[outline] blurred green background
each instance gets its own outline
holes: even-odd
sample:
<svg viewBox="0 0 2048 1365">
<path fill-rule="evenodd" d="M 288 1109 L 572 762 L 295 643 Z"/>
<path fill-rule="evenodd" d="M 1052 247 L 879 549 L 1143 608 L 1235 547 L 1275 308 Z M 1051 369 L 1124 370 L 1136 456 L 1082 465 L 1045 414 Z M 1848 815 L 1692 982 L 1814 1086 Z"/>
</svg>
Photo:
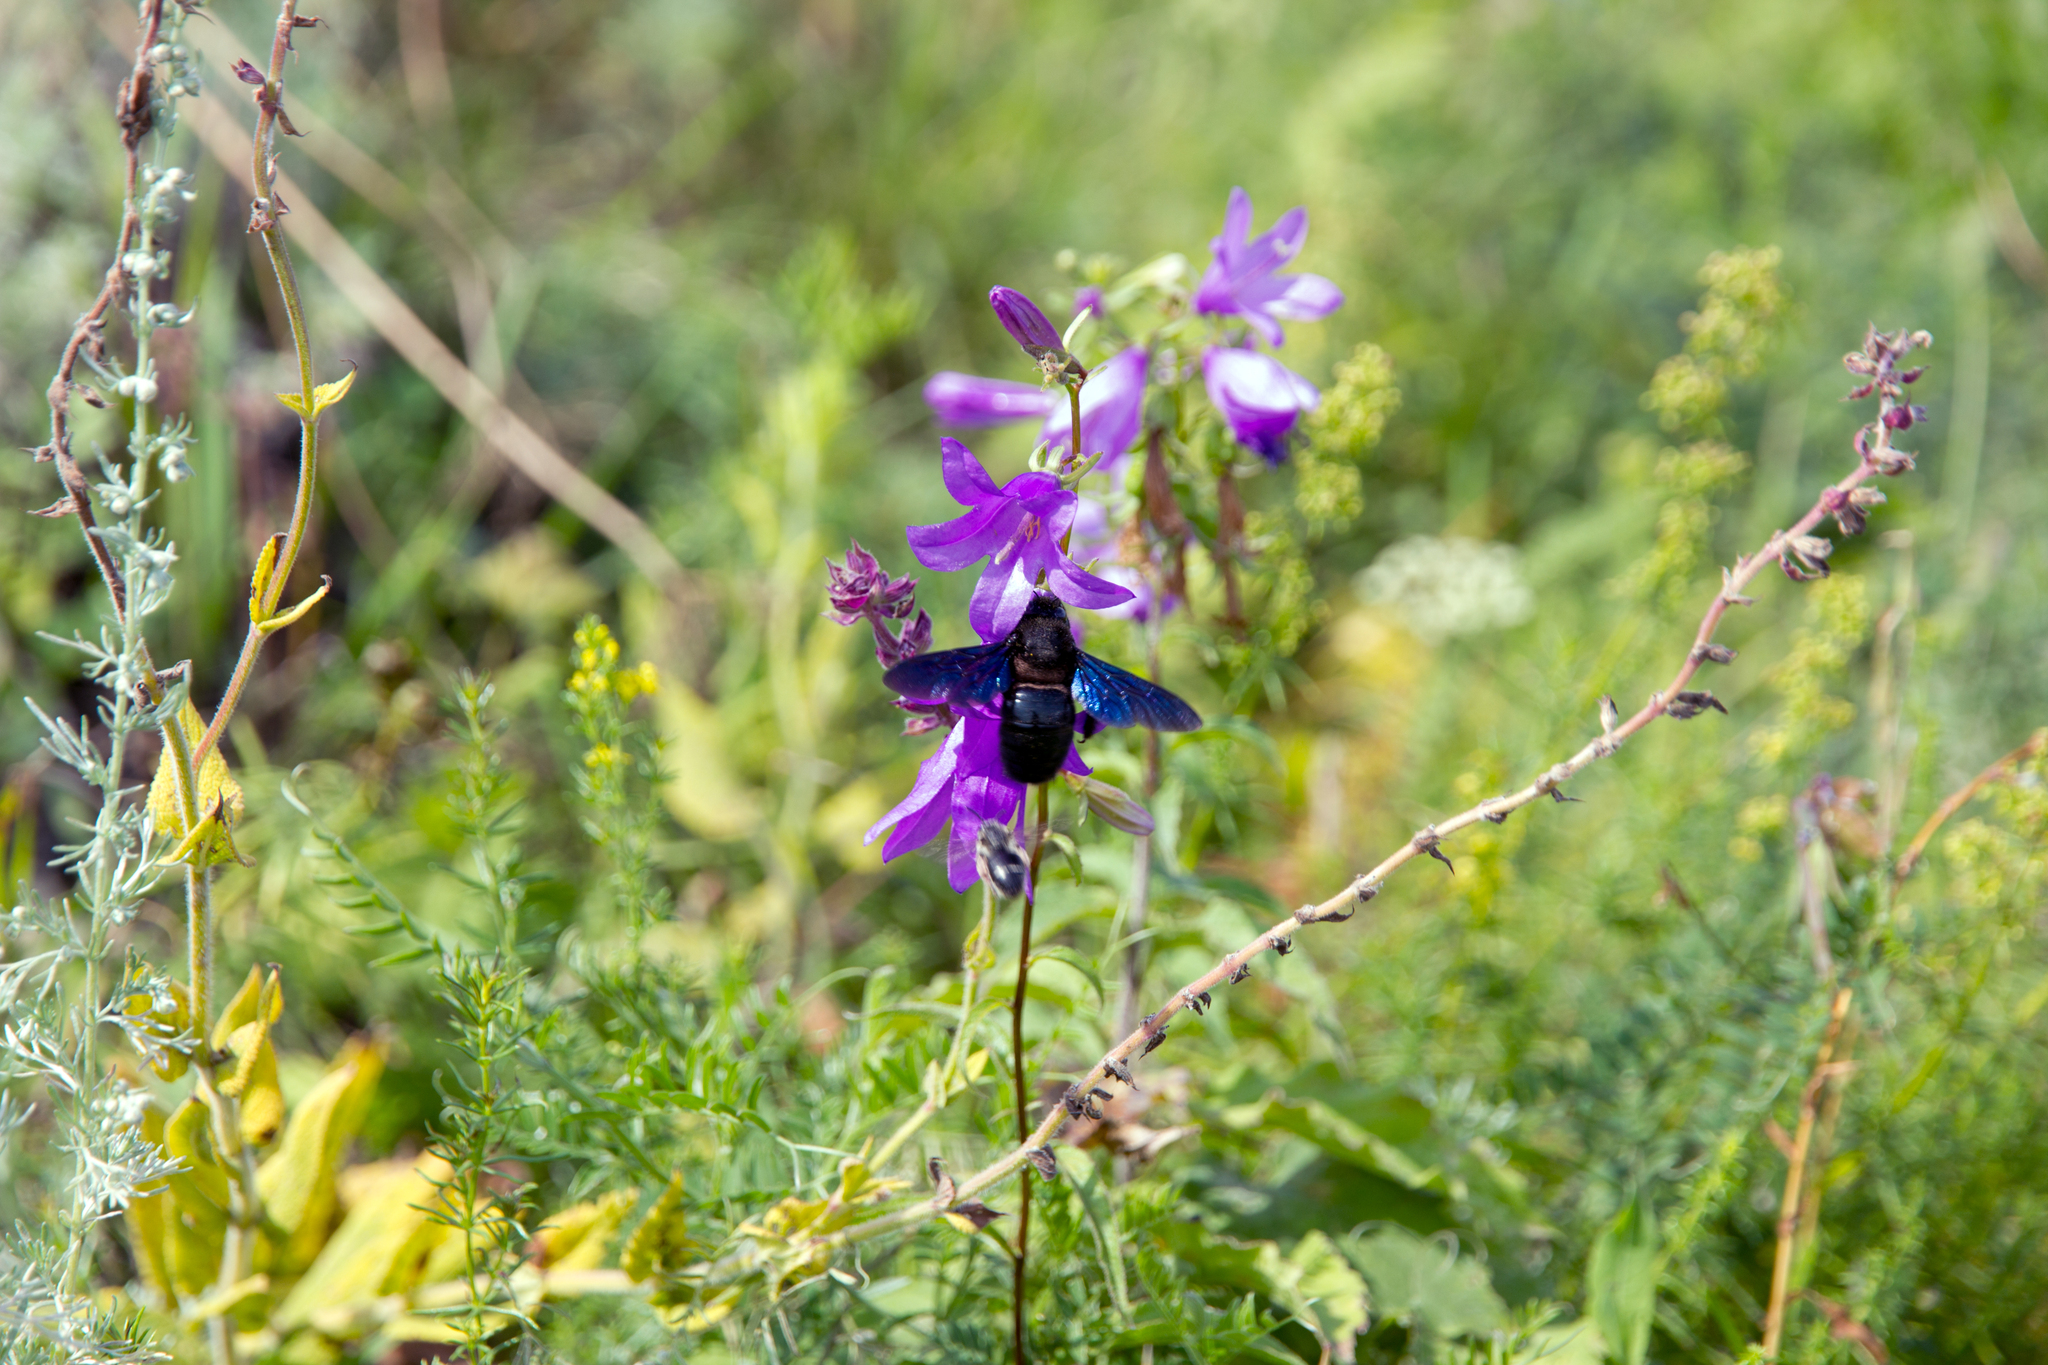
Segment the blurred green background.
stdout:
<svg viewBox="0 0 2048 1365">
<path fill-rule="evenodd" d="M 1933 331 L 1919 471 L 1891 482 L 1871 535 L 1842 546 L 1828 595 L 1770 580 L 1725 634 L 1743 658 L 1713 681 L 1735 715 L 1659 727 L 1575 787 L 1585 805 L 1538 809 L 1452 849 L 1458 874 L 1413 867 L 1357 922 L 1314 935 L 1269 988 L 1193 1029 L 1184 1112 L 1205 1130 L 1161 1159 L 1218 1233 L 1280 1242 L 1380 1221 L 1458 1235 L 1504 1299 L 1588 1300 L 1588 1250 L 1634 1202 L 1692 1213 L 1692 1241 L 1670 1247 L 1659 1355 L 1731 1359 L 1753 1329 L 1782 1164 L 1757 1125 L 1790 1109 L 1815 1033 L 1817 992 L 1798 932 L 1791 798 L 1821 771 L 1872 776 L 1893 751 L 1907 772 L 1904 826 L 2048 718 L 2047 385 L 2048 63 L 2048 3 L 1289 3 L 1044 4 L 337 0 L 300 40 L 289 101 L 311 134 L 282 165 L 440 337 L 594 479 L 642 515 L 687 571 L 667 595 L 489 450 L 300 254 L 322 376 L 362 367 L 337 423 L 312 557 L 336 593 L 270 649 L 232 740 L 250 792 L 256 869 L 229 882 L 227 967 L 286 962 L 297 1039 L 310 1053 L 375 1020 L 406 1038 L 366 1141 L 383 1151 L 417 1133 L 431 1105 L 432 1007 L 406 973 L 372 973 L 304 866 L 275 778 L 292 766 L 395 881 L 425 887 L 450 838 L 438 820 L 446 681 L 462 663 L 492 669 L 530 796 L 531 844 L 563 872 L 541 899 L 567 925 L 590 895 L 563 809 L 560 687 L 575 617 L 598 609 L 668 680 L 655 708 L 676 774 L 662 856 L 680 958 L 815 981 L 838 965 L 950 971 L 968 919 L 929 858 L 883 867 L 858 837 L 905 786 L 916 759 L 856 636 L 822 622 L 822 559 L 855 535 L 897 573 L 912 569 L 901 527 L 950 515 L 918 387 L 937 368 L 1024 377 L 982 302 L 994 282 L 1066 302 L 1055 252 L 1203 259 L 1233 184 L 1252 192 L 1262 226 L 1295 202 L 1311 215 L 1305 264 L 1350 295 L 1328 323 L 1291 328 L 1289 361 L 1320 385 L 1361 340 L 1390 353 L 1404 403 L 1365 466 L 1363 516 L 1310 551 L 1322 616 L 1282 675 L 1241 707 L 1266 739 L 1176 749 L 1149 1000 L 1251 933 L 1254 915 L 1328 893 L 1429 819 L 1527 777 L 1584 742 L 1602 691 L 1631 706 L 1669 675 L 1724 563 L 1791 519 L 1853 462 L 1840 356 L 1873 324 Z M 2039 826 L 2002 807 L 2011 827 L 1883 908 L 1852 865 L 1832 923 L 1872 1010 L 1812 1282 L 1915 1359 L 2048 1357 L 2048 1194 L 2033 1167 L 2045 1139 Z M 245 574 L 292 488 L 282 323 L 226 172 L 187 141 L 198 178 L 170 296 L 199 315 L 165 340 L 169 401 L 198 425 L 197 476 L 162 503 L 183 562 L 161 658 L 191 657 L 205 697 L 232 664 Z M 8 445 L 36 445 L 55 348 L 96 284 L 120 205 L 110 102 L 127 14 L 14 0 L 0 7 L 0 417 Z M 1682 591 L 1645 603 L 1611 586 L 1650 548 L 1666 496 L 1650 471 L 1663 435 L 1639 401 L 1716 249 L 1778 245 L 1789 304 L 1760 373 L 1736 387 L 1721 436 L 1749 456 Z M 1354 587 L 1354 575 L 1402 537 L 1448 533 L 1515 544 L 1538 610 L 1526 625 L 1438 642 Z M 72 526 L 0 517 L 0 674 L 53 709 L 86 702 L 66 655 L 37 636 L 92 622 L 98 593 Z M 1390 1175 L 1285 1107 L 1279 1093 L 1357 1116 L 1398 1095 L 1415 1170 Z M 9 707 L 0 730 L 45 842 L 79 799 L 33 757 L 30 717 Z M 1232 690 L 1190 625 L 1167 632 L 1174 677 L 1208 709 Z M 192 30 L 211 58 L 265 39 L 265 8 L 229 0 Z M 1425 1354 L 1452 1326 L 1390 1306 L 1376 1349 Z M 964 642 L 966 583 L 923 577 L 942 646 Z M 0 465 L 17 508 L 50 501 L 47 466 Z M 1027 433 L 974 442 L 1000 478 L 1020 469 Z M 1693 1179 L 1727 1133 L 1741 1138 L 1709 1195 Z M 1851 1358 L 1806 1307 L 1811 1358 Z M 1872 697 L 1879 636 L 1904 684 Z M 210 90 L 245 116 L 244 91 L 216 73 Z M 1108 872 L 1072 908 L 1115 900 Z M 176 941 L 170 914 L 136 932 Z"/>
</svg>

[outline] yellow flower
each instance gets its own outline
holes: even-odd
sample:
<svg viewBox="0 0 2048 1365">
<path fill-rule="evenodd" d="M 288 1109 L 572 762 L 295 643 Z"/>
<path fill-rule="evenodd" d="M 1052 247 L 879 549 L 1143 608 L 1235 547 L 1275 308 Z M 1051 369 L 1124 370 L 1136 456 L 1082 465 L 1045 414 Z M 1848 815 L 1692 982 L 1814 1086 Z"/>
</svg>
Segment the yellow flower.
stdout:
<svg viewBox="0 0 2048 1365">
<path fill-rule="evenodd" d="M 644 661 L 632 669 L 623 671 L 616 676 L 616 688 L 622 703 L 631 703 L 638 695 L 653 694 L 658 688 L 658 678 L 652 663 Z"/>
</svg>

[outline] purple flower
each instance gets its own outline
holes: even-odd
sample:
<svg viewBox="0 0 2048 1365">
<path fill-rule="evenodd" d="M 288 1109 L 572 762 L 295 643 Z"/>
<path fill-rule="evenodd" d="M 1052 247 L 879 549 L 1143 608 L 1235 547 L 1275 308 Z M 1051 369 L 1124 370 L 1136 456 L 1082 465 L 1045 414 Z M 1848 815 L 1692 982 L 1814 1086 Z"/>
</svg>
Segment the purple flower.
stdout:
<svg viewBox="0 0 2048 1365">
<path fill-rule="evenodd" d="M 1307 212 L 1298 206 L 1282 216 L 1273 228 L 1255 238 L 1249 238 L 1253 212 L 1251 199 L 1241 187 L 1232 190 L 1222 234 L 1211 241 L 1213 257 L 1194 295 L 1196 308 L 1201 313 L 1242 316 L 1268 344 L 1277 347 L 1284 343 L 1284 333 L 1277 320 L 1312 321 L 1325 317 L 1344 303 L 1344 295 L 1329 279 L 1313 274 L 1280 275 L 1275 272 L 1299 254 L 1307 232 Z"/>
<path fill-rule="evenodd" d="M 1042 418 L 1040 439 L 1055 451 L 1064 452 L 1069 447 L 1073 413 L 1067 394 L 1059 390 L 947 371 L 932 376 L 922 394 L 939 425 L 964 428 L 994 425 L 1036 417 Z M 1119 353 L 1092 370 L 1081 391 L 1083 454 L 1103 453 L 1105 469 L 1114 467 L 1136 439 L 1142 424 L 1148 358 L 1144 348 L 1134 346 Z"/>
<path fill-rule="evenodd" d="M 1006 637 L 1022 616 L 1042 573 L 1050 590 L 1069 605 L 1097 610 L 1131 600 L 1129 590 L 1086 573 L 1070 560 L 1059 544 L 1073 522 L 1078 497 L 1049 472 L 1025 473 L 999 488 L 972 452 L 949 437 L 941 442 L 943 478 L 953 498 L 971 510 L 950 522 L 908 529 L 908 540 L 921 564 L 938 571 L 960 570 L 985 557 L 989 562 L 974 590 L 969 621 L 985 641 Z"/>
<path fill-rule="evenodd" d="M 927 382 L 922 395 L 940 425 L 967 428 L 994 425 L 1035 417 L 1042 417 L 1067 408 L 1066 394 L 1039 386 L 948 371 L 936 374 Z"/>
<path fill-rule="evenodd" d="M 1106 319 L 1107 309 L 1105 297 L 1101 289 L 1091 285 L 1077 289 L 1074 300 L 1074 315 L 1077 320 L 1085 313 L 1091 313 L 1098 322 Z"/>
<path fill-rule="evenodd" d="M 1034 360 L 1043 361 L 1050 356 L 1064 361 L 1066 354 L 1060 334 L 1032 301 L 1019 291 L 1002 286 L 991 289 L 989 297 L 991 306 L 1004 328 Z"/>
<path fill-rule="evenodd" d="M 1105 465 L 1112 465 L 1124 455 L 1136 439 L 1142 425 L 1144 396 L 1148 369 L 1148 354 L 1142 346 L 1131 346 L 1097 366 L 1081 389 L 1081 455 L 1103 454 Z M 1055 453 L 1069 449 L 1072 424 L 1071 404 L 1061 400 L 1047 413 L 1040 436 Z"/>
<path fill-rule="evenodd" d="M 999 718 L 972 709 L 963 713 L 939 749 L 921 765 L 911 791 L 866 833 L 865 842 L 871 845 L 887 828 L 890 832 L 882 852 L 885 863 L 930 842 L 950 819 L 952 828 L 947 850 L 947 877 L 954 891 L 965 892 L 977 879 L 973 849 L 984 819 L 1010 826 L 1022 808 L 1026 789 L 1004 773 L 1000 756 Z M 1071 749 L 1064 769 L 1084 776 L 1091 771 Z"/>
<path fill-rule="evenodd" d="M 829 610 L 822 614 L 844 627 L 866 619 L 871 626 L 878 661 L 885 669 L 928 648 L 933 626 L 929 615 L 916 607 L 914 579 L 907 576 L 891 579 L 875 557 L 852 540 L 844 564 L 834 564 L 827 558 Z M 899 630 L 891 630 L 888 621 L 908 621 Z"/>
<path fill-rule="evenodd" d="M 1302 413 L 1315 407 L 1321 397 L 1314 386 L 1269 355 L 1251 350 L 1211 347 L 1203 355 L 1202 366 L 1208 395 L 1239 441 L 1276 465 L 1286 457 L 1286 439 Z"/>
</svg>

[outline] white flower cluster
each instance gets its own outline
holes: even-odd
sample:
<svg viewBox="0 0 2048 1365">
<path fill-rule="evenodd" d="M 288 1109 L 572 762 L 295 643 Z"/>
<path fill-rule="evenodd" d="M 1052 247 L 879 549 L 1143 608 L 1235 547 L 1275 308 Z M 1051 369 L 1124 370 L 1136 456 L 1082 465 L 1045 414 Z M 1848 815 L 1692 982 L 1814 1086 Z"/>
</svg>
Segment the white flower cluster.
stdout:
<svg viewBox="0 0 2048 1365">
<path fill-rule="evenodd" d="M 1391 545 L 1356 577 L 1357 592 L 1364 600 L 1391 605 L 1415 633 L 1433 645 L 1451 637 L 1521 624 L 1534 614 L 1534 595 L 1521 575 L 1518 551 L 1512 546 L 1460 537 L 1414 536 Z"/>
</svg>

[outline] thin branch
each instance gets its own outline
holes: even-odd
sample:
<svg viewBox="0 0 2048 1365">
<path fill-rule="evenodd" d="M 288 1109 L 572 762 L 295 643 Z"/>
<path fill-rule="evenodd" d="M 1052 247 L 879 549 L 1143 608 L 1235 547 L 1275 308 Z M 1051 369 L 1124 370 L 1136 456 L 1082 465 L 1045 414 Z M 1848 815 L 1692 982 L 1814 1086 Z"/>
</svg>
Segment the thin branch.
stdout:
<svg viewBox="0 0 2048 1365">
<path fill-rule="evenodd" d="M 1919 829 L 1893 868 L 1894 886 L 1902 883 L 1915 867 L 1930 840 L 1946 821 L 1990 784 L 2006 779 L 2022 764 L 2048 750 L 2048 726 L 2033 733 L 2026 742 L 1988 766 L 1973 779 L 1947 798 Z"/>
<path fill-rule="evenodd" d="M 1812 1072 L 1802 1092 L 1799 1122 L 1788 1157 L 1788 1169 L 1780 1206 L 1772 1282 L 1768 1299 L 1761 1350 L 1764 1360 L 1775 1360 L 1781 1340 L 1795 1243 L 1799 1230 L 1808 1155 L 1818 1114 L 1820 1092 L 1842 1070 L 1832 1059 L 1853 996 L 1846 986 L 1835 991 L 1827 1024 Z"/>
</svg>

